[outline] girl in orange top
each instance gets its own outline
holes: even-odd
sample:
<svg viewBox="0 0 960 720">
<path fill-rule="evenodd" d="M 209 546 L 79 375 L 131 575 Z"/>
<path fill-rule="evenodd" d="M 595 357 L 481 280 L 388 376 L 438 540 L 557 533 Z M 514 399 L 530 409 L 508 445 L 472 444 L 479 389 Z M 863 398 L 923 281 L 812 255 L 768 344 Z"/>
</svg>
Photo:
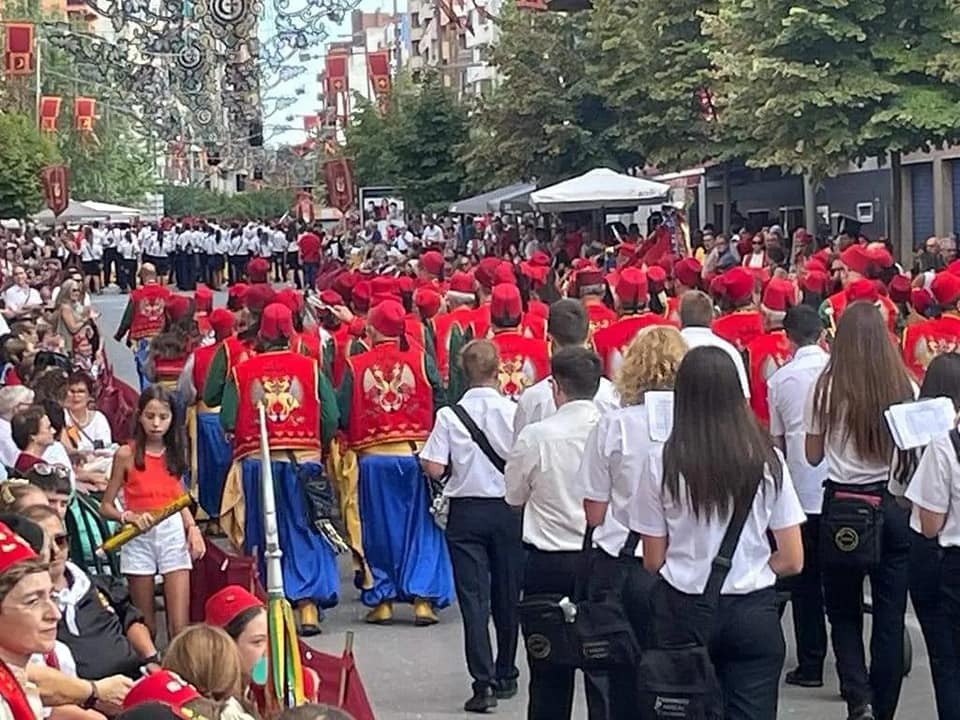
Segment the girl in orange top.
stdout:
<svg viewBox="0 0 960 720">
<path fill-rule="evenodd" d="M 152 634 L 156 635 L 156 619 L 154 603 L 154 577 L 158 573 L 162 574 L 168 634 L 173 639 L 189 621 L 189 576 L 193 560 L 203 556 L 206 548 L 201 534 L 188 508 L 151 527 L 157 513 L 187 492 L 181 480 L 187 469 L 184 438 L 181 427 L 174 423 L 174 407 L 171 393 L 160 385 L 151 385 L 140 396 L 134 442 L 120 448 L 114 456 L 110 480 L 99 508 L 104 518 L 134 525 L 145 531 L 121 547 L 121 570 L 128 578 L 132 601 L 142 613 Z M 115 501 L 121 495 L 122 512 Z"/>
</svg>

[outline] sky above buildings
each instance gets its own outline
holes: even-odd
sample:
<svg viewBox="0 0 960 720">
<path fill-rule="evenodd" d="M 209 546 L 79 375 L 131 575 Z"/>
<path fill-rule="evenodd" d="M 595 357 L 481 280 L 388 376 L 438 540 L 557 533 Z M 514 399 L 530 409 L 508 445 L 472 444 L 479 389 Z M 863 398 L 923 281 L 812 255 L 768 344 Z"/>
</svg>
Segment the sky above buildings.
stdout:
<svg viewBox="0 0 960 720">
<path fill-rule="evenodd" d="M 296 63 L 305 66 L 306 71 L 290 81 L 280 83 L 267 91 L 265 106 L 269 110 L 277 97 L 296 97 L 296 103 L 287 109 L 275 112 L 264 118 L 264 137 L 268 145 L 295 144 L 303 142 L 306 137 L 303 127 L 303 116 L 317 114 L 320 108 L 317 98 L 320 88 L 317 82 L 317 76 L 324 68 L 325 45 L 309 49 L 310 58 Z M 328 31 L 328 41 L 349 39 L 351 31 L 351 19 L 349 11 L 338 25 L 331 24 Z M 393 12 L 393 0 L 360 0 L 354 7 L 365 12 L 374 12 L 379 9 L 385 12 Z M 399 13 L 406 10 L 406 0 L 396 0 Z M 301 7 L 305 0 L 292 0 L 291 8 Z"/>
</svg>

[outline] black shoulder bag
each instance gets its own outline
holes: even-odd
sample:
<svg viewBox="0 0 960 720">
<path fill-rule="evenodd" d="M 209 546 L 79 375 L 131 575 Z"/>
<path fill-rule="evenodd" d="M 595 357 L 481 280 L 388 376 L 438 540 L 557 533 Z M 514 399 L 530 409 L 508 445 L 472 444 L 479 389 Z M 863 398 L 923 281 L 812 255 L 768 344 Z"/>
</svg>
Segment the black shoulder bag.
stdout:
<svg viewBox="0 0 960 720">
<path fill-rule="evenodd" d="M 621 597 L 615 593 L 605 593 L 598 597 L 591 597 L 588 588 L 593 556 L 592 541 L 594 527 L 586 529 L 572 597 L 547 594 L 524 595 L 519 605 L 520 621 L 527 652 L 532 660 L 560 666 L 580 668 L 586 670 L 604 670 L 633 665 L 639 653 L 639 644 Z M 640 536 L 631 532 L 621 554 L 632 555 Z"/>
<path fill-rule="evenodd" d="M 688 642 L 663 640 L 661 636 L 672 634 L 668 629 L 654 627 L 654 646 L 644 649 L 637 667 L 639 720 L 706 720 L 713 717 L 721 703 L 719 685 L 707 647 L 707 633 L 690 632 Z M 736 510 L 727 528 L 712 566 L 703 594 L 696 598 L 701 609 L 700 620 L 712 619 L 717 611 L 723 584 L 731 568 L 735 551 L 753 504 L 752 495 L 751 502 Z M 661 576 L 655 589 L 651 607 L 654 623 L 672 623 L 675 628 L 691 623 L 692 617 L 683 617 L 682 604 L 671 602 L 679 593 L 671 588 Z"/>
</svg>

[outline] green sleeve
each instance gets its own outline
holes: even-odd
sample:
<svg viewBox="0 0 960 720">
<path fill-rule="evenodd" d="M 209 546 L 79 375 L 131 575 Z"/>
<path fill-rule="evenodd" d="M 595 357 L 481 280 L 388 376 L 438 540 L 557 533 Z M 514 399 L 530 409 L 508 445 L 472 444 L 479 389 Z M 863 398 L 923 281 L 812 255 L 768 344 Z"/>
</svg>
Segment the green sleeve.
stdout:
<svg viewBox="0 0 960 720">
<path fill-rule="evenodd" d="M 833 324 L 832 311 L 831 313 L 832 307 L 828 300 L 824 300 L 819 307 L 819 316 L 825 327 L 828 331 L 832 332 Z"/>
<path fill-rule="evenodd" d="M 442 382 L 435 360 L 429 354 L 425 354 L 424 359 L 424 363 L 427 379 L 431 386 L 433 391 L 434 413 L 447 404 L 446 394 Z"/>
<path fill-rule="evenodd" d="M 235 428 L 236 418 L 238 403 L 238 389 L 232 378 L 225 386 L 222 393 L 222 401 L 220 405 L 219 417 L 221 425 L 225 432 L 232 432 Z"/>
<path fill-rule="evenodd" d="M 322 344 L 322 366 L 321 370 L 324 375 L 332 381 L 333 377 L 333 364 L 336 347 L 332 337 Z"/>
<path fill-rule="evenodd" d="M 340 416 L 338 405 L 339 400 L 329 380 L 322 373 L 318 378 L 318 390 L 321 407 L 321 437 L 323 446 L 327 447 L 338 429 Z"/>
<path fill-rule="evenodd" d="M 352 390 L 353 382 L 352 371 L 348 368 L 344 373 L 341 384 L 337 392 L 337 402 L 340 416 L 339 421 L 340 427 L 346 431 L 349 423 L 350 410 L 352 397 Z"/>
<path fill-rule="evenodd" d="M 348 356 L 352 357 L 366 351 L 366 348 L 360 339 L 355 338 L 351 340 L 348 352 Z"/>
<path fill-rule="evenodd" d="M 423 324 L 423 334 L 425 345 L 425 349 L 430 357 L 436 362 L 436 347 L 435 349 L 436 342 L 435 335 L 432 326 L 428 321 Z"/>
<path fill-rule="evenodd" d="M 464 346 L 472 340 L 472 328 L 463 330 L 455 323 L 451 329 L 449 341 L 448 364 L 448 383 L 447 398 L 450 403 L 455 403 L 459 401 L 466 389 L 466 381 L 459 360 L 460 352 Z"/>
<path fill-rule="evenodd" d="M 210 365 L 204 382 L 202 399 L 205 405 L 212 408 L 221 405 L 227 378 L 227 357 L 225 348 L 222 344 L 216 351 Z"/>
<path fill-rule="evenodd" d="M 119 342 L 129 330 L 132 322 L 133 312 L 133 305 L 132 301 L 128 300 L 119 326 L 114 336 L 114 339 Z"/>
</svg>

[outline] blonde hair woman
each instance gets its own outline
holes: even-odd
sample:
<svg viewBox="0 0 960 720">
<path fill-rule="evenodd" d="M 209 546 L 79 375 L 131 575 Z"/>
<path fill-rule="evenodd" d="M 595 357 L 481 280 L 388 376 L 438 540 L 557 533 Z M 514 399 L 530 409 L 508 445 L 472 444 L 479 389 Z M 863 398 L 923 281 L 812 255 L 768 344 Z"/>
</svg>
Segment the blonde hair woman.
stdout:
<svg viewBox="0 0 960 720">
<path fill-rule="evenodd" d="M 221 701 L 233 698 L 239 701 L 243 698 L 243 685 L 240 655 L 236 643 L 224 630 L 207 625 L 194 625 L 186 628 L 172 640 L 163 656 L 163 667 L 175 673 L 192 685 L 206 698 Z"/>
<path fill-rule="evenodd" d="M 584 508 L 596 551 L 592 560 L 590 592 L 606 592 L 621 597 L 629 616 L 644 605 L 643 599 L 654 578 L 644 572 L 637 558 L 642 554 L 638 534 L 627 532 L 626 515 L 648 457 L 652 450 L 661 448 L 665 438 L 650 428 L 645 396 L 648 391 L 672 391 L 676 373 L 687 347 L 678 330 L 669 326 L 649 326 L 638 333 L 628 347 L 616 381 L 622 407 L 604 414 L 587 440 L 579 474 Z M 622 716 L 632 716 L 637 704 L 634 668 L 625 667 L 611 674 L 611 697 L 622 710 Z M 630 618 L 638 633 L 643 626 L 645 613 L 641 612 Z"/>
</svg>

